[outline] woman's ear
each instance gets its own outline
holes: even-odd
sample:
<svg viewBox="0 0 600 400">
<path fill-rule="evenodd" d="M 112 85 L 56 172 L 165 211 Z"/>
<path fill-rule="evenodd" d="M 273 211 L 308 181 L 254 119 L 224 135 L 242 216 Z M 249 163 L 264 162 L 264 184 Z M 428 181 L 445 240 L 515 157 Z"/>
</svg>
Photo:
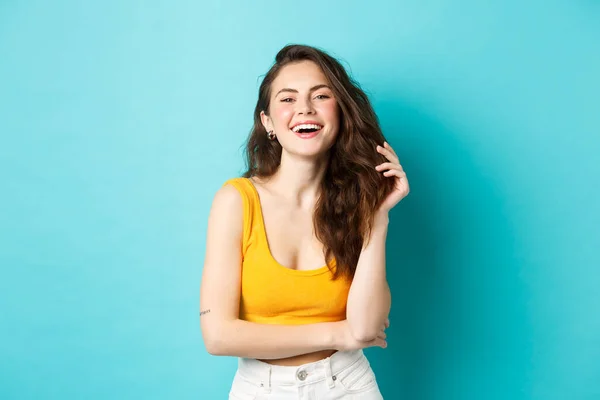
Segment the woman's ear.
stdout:
<svg viewBox="0 0 600 400">
<path fill-rule="evenodd" d="M 263 111 L 261 111 L 260 114 L 261 121 L 266 131 L 268 132 L 273 130 L 272 122 L 269 116 Z"/>
</svg>

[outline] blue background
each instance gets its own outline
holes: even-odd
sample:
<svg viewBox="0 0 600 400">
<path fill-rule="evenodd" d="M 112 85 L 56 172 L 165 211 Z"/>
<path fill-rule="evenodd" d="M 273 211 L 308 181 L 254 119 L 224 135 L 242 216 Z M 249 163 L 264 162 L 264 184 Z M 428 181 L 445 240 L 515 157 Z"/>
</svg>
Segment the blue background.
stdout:
<svg viewBox="0 0 600 400">
<path fill-rule="evenodd" d="M 388 348 L 366 350 L 386 399 L 437 400 L 525 399 L 564 400 L 600 399 L 600 209 L 598 181 L 600 174 L 600 2 L 596 1 L 342 1 L 230 1 L 0 1 L 0 266 L 0 399 L 225 399 L 236 367 L 236 358 L 211 356 L 205 351 L 199 330 L 198 301 L 208 212 L 214 193 L 226 179 L 241 174 L 243 161 L 240 148 L 250 128 L 260 79 L 281 47 L 291 42 L 320 46 L 340 58 L 371 97 L 385 133 L 398 154 L 411 182 L 411 194 L 393 210 L 388 242 L 388 269 L 393 298 Z"/>
</svg>

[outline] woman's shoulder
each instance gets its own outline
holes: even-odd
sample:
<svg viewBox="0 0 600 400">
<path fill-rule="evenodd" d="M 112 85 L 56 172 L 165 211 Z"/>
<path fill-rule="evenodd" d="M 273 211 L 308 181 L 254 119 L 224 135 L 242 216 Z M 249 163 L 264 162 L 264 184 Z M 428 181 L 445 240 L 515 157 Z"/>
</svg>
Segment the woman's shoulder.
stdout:
<svg viewBox="0 0 600 400">
<path fill-rule="evenodd" d="M 241 198 L 245 200 L 251 195 L 252 188 L 252 184 L 248 178 L 242 177 L 232 177 L 225 180 L 216 194 L 219 194 L 223 197 L 228 197 L 230 198 L 235 197 L 239 199 L 241 194 Z"/>
<path fill-rule="evenodd" d="M 248 180 L 250 179 L 243 177 L 231 177 L 227 179 L 222 183 L 221 188 L 223 188 L 228 186 L 232 186 L 238 189 L 238 190 L 247 187 L 249 183 Z"/>
<path fill-rule="evenodd" d="M 231 178 L 227 178 L 223 183 L 223 186 L 229 184 L 244 183 L 249 178 L 241 177 L 229 177 Z"/>
<path fill-rule="evenodd" d="M 227 215 L 223 220 L 234 221 L 243 221 L 244 243 L 247 243 L 250 233 L 250 229 L 255 211 L 255 196 L 253 192 L 253 185 L 248 178 L 242 177 L 233 177 L 225 180 L 215 196 L 214 202 L 218 204 L 217 208 Z"/>
</svg>

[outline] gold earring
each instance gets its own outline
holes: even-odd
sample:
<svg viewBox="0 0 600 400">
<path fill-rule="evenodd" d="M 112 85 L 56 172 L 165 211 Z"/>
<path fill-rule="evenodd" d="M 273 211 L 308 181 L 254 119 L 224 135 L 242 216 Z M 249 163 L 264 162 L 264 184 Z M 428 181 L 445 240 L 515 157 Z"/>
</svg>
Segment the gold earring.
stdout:
<svg viewBox="0 0 600 400">
<path fill-rule="evenodd" d="M 267 134 L 269 140 L 273 140 L 277 137 L 276 136 L 273 132 L 273 130 L 272 130 L 268 132 L 268 136 Z"/>
</svg>

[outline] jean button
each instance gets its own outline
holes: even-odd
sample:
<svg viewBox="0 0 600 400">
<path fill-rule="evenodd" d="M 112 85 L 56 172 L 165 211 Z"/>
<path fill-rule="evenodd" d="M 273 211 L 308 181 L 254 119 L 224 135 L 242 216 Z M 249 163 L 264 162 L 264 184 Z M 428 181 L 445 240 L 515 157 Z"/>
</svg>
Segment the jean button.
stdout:
<svg viewBox="0 0 600 400">
<path fill-rule="evenodd" d="M 300 370 L 297 375 L 298 379 L 301 379 L 299 380 L 304 381 L 308 375 L 306 371 L 302 370 Z"/>
</svg>

